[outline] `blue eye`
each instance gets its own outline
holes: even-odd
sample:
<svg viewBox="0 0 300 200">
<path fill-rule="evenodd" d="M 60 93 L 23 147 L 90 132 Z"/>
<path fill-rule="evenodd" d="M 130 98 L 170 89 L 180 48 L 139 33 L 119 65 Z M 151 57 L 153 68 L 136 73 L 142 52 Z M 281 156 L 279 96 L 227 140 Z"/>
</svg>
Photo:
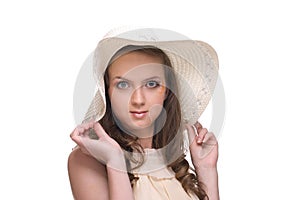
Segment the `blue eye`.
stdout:
<svg viewBox="0 0 300 200">
<path fill-rule="evenodd" d="M 146 83 L 146 87 L 151 88 L 155 88 L 160 85 L 159 84 L 157 81 L 155 81 L 151 80 L 153 81 L 149 81 Z"/>
<path fill-rule="evenodd" d="M 116 86 L 117 86 L 117 88 L 121 89 L 125 89 L 129 87 L 129 84 L 125 81 L 122 81 L 118 82 Z"/>
</svg>

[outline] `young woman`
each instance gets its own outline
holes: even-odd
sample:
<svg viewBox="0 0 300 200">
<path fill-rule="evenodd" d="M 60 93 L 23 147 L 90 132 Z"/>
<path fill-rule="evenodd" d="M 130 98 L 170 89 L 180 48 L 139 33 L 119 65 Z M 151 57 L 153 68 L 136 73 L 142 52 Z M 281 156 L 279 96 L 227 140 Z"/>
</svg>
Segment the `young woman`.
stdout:
<svg viewBox="0 0 300 200">
<path fill-rule="evenodd" d="M 71 137 L 78 145 L 70 155 L 68 163 L 69 175 L 74 199 L 82 199 L 86 200 L 99 199 L 107 200 L 126 199 L 146 200 L 155 199 L 219 199 L 217 167 L 218 147 L 216 138 L 198 123 L 195 122 L 208 102 L 207 93 L 213 83 L 217 69 L 217 61 L 215 53 L 209 45 L 200 42 L 193 48 L 194 43 L 190 41 L 182 41 L 170 42 L 168 47 L 167 42 L 144 42 L 116 37 L 111 37 L 101 40 L 96 50 L 94 66 L 95 76 L 98 81 L 98 90 L 92 103 L 87 113 L 86 120 L 71 133 Z M 197 76 L 198 70 L 192 70 L 193 62 L 198 62 L 206 69 L 206 76 Z M 189 142 L 189 149 L 194 170 L 190 167 L 189 163 L 185 158 L 187 151 L 185 142 Z M 198 57 L 190 56 L 193 60 L 183 53 L 194 49 Z M 175 52 L 175 46 L 180 47 L 181 55 Z M 210 78 L 211 83 L 206 83 L 203 77 Z M 193 120 L 195 125 L 188 124 Z M 184 54 L 185 59 L 180 60 Z M 202 61 L 198 61 L 200 56 Z"/>
</svg>

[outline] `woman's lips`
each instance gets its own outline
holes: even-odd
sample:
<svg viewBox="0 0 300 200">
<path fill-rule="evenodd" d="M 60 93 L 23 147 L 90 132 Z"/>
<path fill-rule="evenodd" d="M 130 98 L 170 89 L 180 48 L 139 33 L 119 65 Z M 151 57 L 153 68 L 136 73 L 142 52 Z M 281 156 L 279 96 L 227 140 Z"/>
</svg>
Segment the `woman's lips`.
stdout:
<svg viewBox="0 0 300 200">
<path fill-rule="evenodd" d="M 144 118 L 147 114 L 147 111 L 130 111 L 131 115 L 135 118 L 140 119 Z"/>
</svg>

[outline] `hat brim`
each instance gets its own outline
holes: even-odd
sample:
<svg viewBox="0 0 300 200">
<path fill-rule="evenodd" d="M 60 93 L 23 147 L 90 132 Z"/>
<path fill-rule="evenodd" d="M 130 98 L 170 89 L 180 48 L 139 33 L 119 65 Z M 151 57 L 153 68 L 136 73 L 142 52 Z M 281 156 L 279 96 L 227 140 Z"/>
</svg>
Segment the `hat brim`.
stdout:
<svg viewBox="0 0 300 200">
<path fill-rule="evenodd" d="M 217 54 L 211 46 L 201 41 L 187 40 L 161 41 L 139 41 L 121 38 L 119 37 L 113 37 L 111 38 L 106 38 L 100 41 L 94 53 L 94 61 L 93 65 L 94 75 L 97 85 L 97 90 L 94 98 L 89 107 L 84 120 L 93 119 L 96 121 L 100 120 L 105 114 L 106 107 L 103 75 L 111 59 L 120 49 L 129 45 L 140 46 L 152 46 L 161 49 L 169 57 L 176 76 L 179 90 L 178 95 L 182 113 L 182 118 L 185 123 L 193 124 L 197 121 L 207 106 L 212 96 L 218 76 L 218 61 Z"/>
</svg>

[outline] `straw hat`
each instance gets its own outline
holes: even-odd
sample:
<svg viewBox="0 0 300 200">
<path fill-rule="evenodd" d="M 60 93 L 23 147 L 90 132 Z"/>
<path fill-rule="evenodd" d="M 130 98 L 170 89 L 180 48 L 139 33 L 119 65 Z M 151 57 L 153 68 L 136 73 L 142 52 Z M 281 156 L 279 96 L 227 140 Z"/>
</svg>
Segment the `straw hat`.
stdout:
<svg viewBox="0 0 300 200">
<path fill-rule="evenodd" d="M 104 79 L 103 75 L 111 59 L 117 51 L 128 45 L 143 46 L 153 46 L 162 50 L 169 57 L 176 76 L 179 90 L 178 95 L 181 107 L 183 123 L 194 124 L 203 112 L 211 99 L 217 79 L 218 73 L 218 63 L 217 54 L 211 46 L 201 41 L 195 41 L 175 32 L 163 29 L 142 28 L 144 29 L 124 30 L 114 30 L 107 34 L 98 44 L 94 52 L 93 67 L 93 71 L 97 86 L 95 95 L 91 103 L 85 116 L 84 120 L 93 120 L 98 121 L 104 116 L 106 108 L 105 95 Z"/>
</svg>

